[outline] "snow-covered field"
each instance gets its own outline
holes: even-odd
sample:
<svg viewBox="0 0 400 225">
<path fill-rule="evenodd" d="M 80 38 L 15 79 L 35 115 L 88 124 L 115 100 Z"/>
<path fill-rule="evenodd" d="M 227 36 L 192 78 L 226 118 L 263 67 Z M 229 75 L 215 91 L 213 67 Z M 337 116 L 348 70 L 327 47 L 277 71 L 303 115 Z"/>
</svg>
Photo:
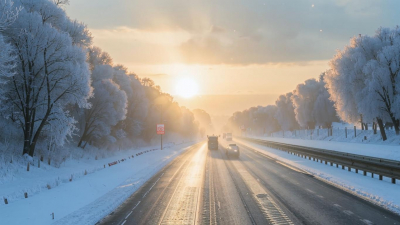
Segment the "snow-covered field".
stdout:
<svg viewBox="0 0 400 225">
<path fill-rule="evenodd" d="M 332 123 L 332 135 L 328 135 L 328 129 L 301 130 L 291 131 L 282 131 L 276 132 L 271 134 L 271 137 L 310 140 L 332 141 L 339 142 L 348 142 L 355 143 L 388 145 L 392 145 L 400 147 L 400 137 L 396 135 L 394 129 L 390 129 L 386 130 L 386 134 L 388 139 L 385 141 L 382 140 L 379 128 L 378 129 L 376 135 L 371 128 L 372 125 L 369 126 L 369 130 L 363 130 L 362 131 L 360 127 L 356 127 L 356 131 L 354 133 L 354 125 L 345 123 Z M 347 138 L 346 135 L 346 128 L 347 130 Z"/>
<path fill-rule="evenodd" d="M 352 172 L 317 162 L 290 155 L 285 152 L 249 142 L 235 139 L 235 141 L 267 154 L 271 157 L 306 171 L 311 174 L 322 180 L 338 187 L 342 189 L 388 209 L 396 213 L 400 214 L 400 197 L 399 193 L 400 187 L 399 181 L 397 184 L 392 184 L 389 178 L 384 177 L 383 181 L 379 181 L 378 177 L 372 178 L 369 172 L 366 177 L 362 173 L 355 173 L 354 170 Z M 399 153 L 394 154 L 392 146 L 377 145 L 380 147 L 374 150 L 378 152 L 385 152 L 388 147 L 390 153 L 386 155 L 392 154 L 398 158 L 400 154 L 399 147 L 395 147 Z M 311 141 L 307 143 L 311 146 L 313 142 L 315 147 L 322 147 L 323 143 L 326 148 L 334 146 L 335 145 L 327 145 L 330 142 L 322 141 L 322 143 L 315 141 Z M 348 150 L 352 149 L 352 143 L 335 143 Z M 284 139 L 285 143 L 292 143 L 301 140 Z M 369 153 L 373 153 L 371 147 Z"/>
<path fill-rule="evenodd" d="M 400 160 L 400 146 L 394 145 L 386 145 L 376 144 L 368 143 L 370 144 L 360 143 L 355 143 L 331 141 L 317 140 L 313 140 L 295 139 L 289 138 L 267 137 L 253 136 L 252 138 L 262 139 L 265 140 L 284 143 L 303 146 L 332 150 L 362 155 L 388 159 L 395 160 Z"/>
<path fill-rule="evenodd" d="M 68 160 L 59 168 L 41 165 L 41 169 L 31 166 L 29 172 L 21 170 L 18 174 L 0 184 L 0 196 L 2 196 L 0 207 L 1 224 L 49 224 L 53 223 L 66 224 L 93 224 L 112 211 L 151 177 L 172 160 L 195 142 L 187 142 L 182 144 L 172 145 L 161 151 L 156 147 L 149 147 L 120 152 L 111 157 L 97 160 Z M 108 163 L 119 160 L 121 162 L 109 168 Z M 24 198 L 24 192 L 28 192 L 28 198 Z M 53 212 L 55 216 L 55 221 L 50 217 Z M 3 203 L 4 198 L 8 199 L 8 204 Z M 143 151 L 148 151 L 138 156 L 136 154 Z M 69 180 L 72 174 L 72 181 Z"/>
</svg>

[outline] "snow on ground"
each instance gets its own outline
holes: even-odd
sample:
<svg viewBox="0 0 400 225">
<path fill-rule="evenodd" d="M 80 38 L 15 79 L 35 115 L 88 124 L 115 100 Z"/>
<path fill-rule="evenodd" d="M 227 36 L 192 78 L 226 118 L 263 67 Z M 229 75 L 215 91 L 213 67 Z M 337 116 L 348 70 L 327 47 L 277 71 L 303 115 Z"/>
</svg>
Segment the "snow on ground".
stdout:
<svg viewBox="0 0 400 225">
<path fill-rule="evenodd" d="M 344 190 L 377 204 L 394 212 L 400 214 L 400 197 L 399 193 L 400 187 L 399 181 L 397 184 L 392 184 L 390 178 L 384 177 L 383 181 L 379 181 L 378 176 L 372 179 L 370 173 L 363 177 L 362 171 L 356 174 L 354 170 L 351 171 L 343 170 L 339 167 L 326 165 L 321 163 L 291 155 L 286 152 L 270 148 L 262 145 L 256 144 L 246 141 L 235 139 L 236 142 L 246 145 L 254 149 L 267 154 L 271 157 L 306 171 L 311 174 L 322 180 L 338 187 Z M 390 146 L 380 146 L 379 151 Z M 343 145 L 352 145 L 347 143 Z M 322 142 L 326 144 L 328 142 Z"/>
<path fill-rule="evenodd" d="M 372 144 L 354 143 L 350 143 L 333 141 L 313 140 L 293 139 L 289 138 L 269 137 L 262 137 L 254 136 L 251 138 L 254 138 L 283 143 L 304 146 L 308 147 L 319 148 L 343 152 L 374 157 L 383 158 L 400 161 L 400 146 L 388 145 Z"/>
<path fill-rule="evenodd" d="M 153 148 L 142 148 L 123 152 L 110 158 L 87 162 L 72 161 L 61 167 L 46 170 L 34 169 L 18 179 L 0 185 L 0 196 L 9 197 L 9 204 L 0 203 L 0 216 L 2 224 L 49 224 L 53 223 L 64 224 L 93 224 L 111 212 L 151 177 L 178 155 L 195 143 L 187 142 L 182 144 L 171 146 L 162 150 L 150 151 L 137 157 L 136 153 Z M 72 183 L 58 178 L 72 174 L 82 174 L 78 177 L 74 177 Z M 104 164 L 124 158 L 128 160 L 112 166 L 104 168 Z M 53 179 L 58 184 L 49 189 L 42 187 Z M 21 197 L 25 191 L 29 191 L 27 199 Z M 55 212 L 55 220 L 51 220 L 51 213 Z M 85 170 L 90 171 L 87 175 L 83 175 Z M 129 160 L 130 155 L 136 156 Z"/>
<path fill-rule="evenodd" d="M 271 137 L 284 138 L 296 139 L 311 140 L 332 141 L 339 142 L 348 142 L 355 143 L 387 145 L 400 146 L 400 137 L 396 135 L 393 128 L 386 130 L 387 140 L 383 142 L 380 132 L 378 128 L 376 135 L 372 129 L 371 130 L 372 125 L 369 126 L 369 130 L 362 130 L 358 127 L 354 133 L 354 125 L 345 123 L 332 123 L 332 135 L 328 135 L 328 129 L 322 129 L 287 131 L 283 132 L 283 131 L 276 132 L 271 134 Z M 346 128 L 347 130 L 347 138 L 346 135 Z"/>
</svg>

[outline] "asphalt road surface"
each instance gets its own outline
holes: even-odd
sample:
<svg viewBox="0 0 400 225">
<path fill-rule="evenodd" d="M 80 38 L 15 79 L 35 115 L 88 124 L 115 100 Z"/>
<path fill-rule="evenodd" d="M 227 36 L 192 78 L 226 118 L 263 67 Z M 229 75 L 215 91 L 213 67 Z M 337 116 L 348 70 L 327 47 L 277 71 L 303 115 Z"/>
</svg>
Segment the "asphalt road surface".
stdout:
<svg viewBox="0 0 400 225">
<path fill-rule="evenodd" d="M 195 145 L 179 156 L 153 177 L 111 214 L 101 220 L 98 224 L 124 225 L 139 224 L 241 224 L 341 224 L 400 224 L 400 216 L 314 178 L 305 172 L 265 156 L 250 148 L 239 144 L 241 153 L 239 159 L 227 158 L 222 150 L 208 150 L 205 142 Z"/>
</svg>

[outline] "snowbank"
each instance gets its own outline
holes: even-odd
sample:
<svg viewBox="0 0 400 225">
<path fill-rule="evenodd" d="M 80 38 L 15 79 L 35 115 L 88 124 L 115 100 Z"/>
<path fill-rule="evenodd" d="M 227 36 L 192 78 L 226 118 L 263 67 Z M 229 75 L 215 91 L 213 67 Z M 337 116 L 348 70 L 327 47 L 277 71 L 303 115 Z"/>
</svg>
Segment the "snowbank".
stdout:
<svg viewBox="0 0 400 225">
<path fill-rule="evenodd" d="M 295 139 L 312 140 L 331 141 L 340 142 L 363 143 L 385 145 L 389 145 L 400 146 L 400 136 L 396 135 L 394 129 L 390 128 L 391 129 L 386 130 L 387 140 L 383 142 L 380 132 L 378 128 L 376 135 L 371 128 L 372 125 L 369 126 L 369 130 L 362 130 L 358 127 L 356 127 L 356 131 L 354 133 L 354 125 L 345 123 L 332 123 L 332 135 L 328 135 L 328 129 L 322 129 L 287 131 L 283 132 L 283 131 L 276 132 L 271 134 L 271 137 L 284 138 Z M 347 138 L 346 135 L 346 129 L 347 131 Z"/>
<path fill-rule="evenodd" d="M 254 138 L 261 139 L 271 141 L 284 143 L 303 146 L 310 147 L 319 148 L 356 154 L 381 158 L 384 158 L 394 160 L 400 160 L 400 146 L 387 145 L 373 144 L 351 143 L 331 141 L 315 140 L 292 139 L 290 138 L 265 137 L 251 137 Z"/>
<path fill-rule="evenodd" d="M 153 175 L 195 142 L 188 142 L 183 144 L 171 146 L 163 150 L 146 151 L 155 148 L 145 148 L 127 151 L 110 158 L 85 162 L 79 161 L 70 161 L 60 168 L 34 169 L 13 181 L 2 184 L 0 188 L 0 196 L 9 198 L 9 205 L 0 204 L 0 216 L 3 224 L 49 224 L 56 222 L 63 224 L 93 224 L 111 212 Z M 48 189 L 42 186 L 52 180 L 58 184 Z M 120 160 L 118 164 L 109 167 L 107 163 Z M 23 192 L 28 192 L 28 199 L 23 198 Z M 55 212 L 55 220 L 51 220 L 51 213 Z M 136 153 L 147 151 L 146 153 L 136 156 Z M 74 179 L 70 183 L 71 172 Z M 134 158 L 129 159 L 133 154 Z M 127 159 L 122 162 L 122 158 Z M 86 170 L 88 175 L 84 175 Z"/>
</svg>

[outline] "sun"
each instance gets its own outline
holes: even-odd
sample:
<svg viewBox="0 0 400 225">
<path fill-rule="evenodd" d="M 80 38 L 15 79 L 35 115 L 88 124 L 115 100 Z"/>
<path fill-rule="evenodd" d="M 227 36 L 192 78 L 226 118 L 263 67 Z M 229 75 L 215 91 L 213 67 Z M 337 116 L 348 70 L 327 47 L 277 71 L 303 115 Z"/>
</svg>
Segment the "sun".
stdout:
<svg viewBox="0 0 400 225">
<path fill-rule="evenodd" d="M 177 94 L 182 97 L 186 98 L 190 98 L 198 94 L 198 85 L 193 79 L 187 78 L 183 78 L 177 82 L 175 87 L 176 93 Z"/>
</svg>

